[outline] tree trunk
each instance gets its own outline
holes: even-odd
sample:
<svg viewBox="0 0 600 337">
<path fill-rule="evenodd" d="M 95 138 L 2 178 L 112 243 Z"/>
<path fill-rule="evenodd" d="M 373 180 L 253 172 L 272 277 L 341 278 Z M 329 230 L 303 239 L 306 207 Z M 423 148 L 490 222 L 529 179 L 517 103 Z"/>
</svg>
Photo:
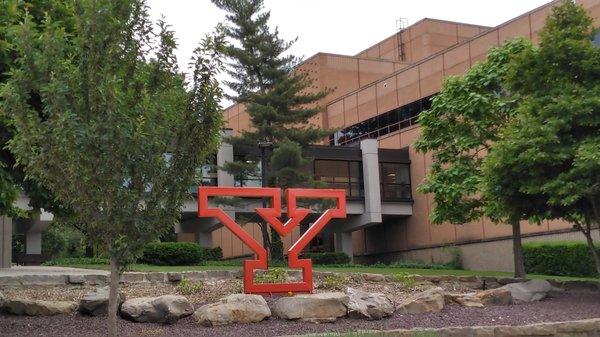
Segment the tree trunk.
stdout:
<svg viewBox="0 0 600 337">
<path fill-rule="evenodd" d="M 514 276 L 517 278 L 524 278 L 526 275 L 525 271 L 524 258 L 521 237 L 520 225 L 519 221 L 512 221 L 511 224 L 512 228 L 513 240 L 514 269 Z"/>
<path fill-rule="evenodd" d="M 94 252 L 93 247 L 89 244 L 87 244 L 85 248 L 85 257 L 90 257 L 88 258 L 94 257 Z"/>
<path fill-rule="evenodd" d="M 588 246 L 590 249 L 595 262 L 596 269 L 599 276 L 600 276 L 600 257 L 596 248 L 594 244 L 591 232 L 591 228 L 588 224 L 587 230 L 583 229 L 584 228 L 580 226 L 580 228 L 586 239 Z"/>
<path fill-rule="evenodd" d="M 117 321 L 118 301 L 119 273 L 119 261 L 114 257 L 110 257 L 110 290 L 109 295 L 108 318 L 108 336 L 113 337 L 117 337 Z"/>
<path fill-rule="evenodd" d="M 267 253 L 267 260 L 269 260 L 270 254 L 270 238 L 268 230 L 268 224 L 265 222 L 259 222 L 259 226 L 261 230 L 263 245 Z"/>
</svg>

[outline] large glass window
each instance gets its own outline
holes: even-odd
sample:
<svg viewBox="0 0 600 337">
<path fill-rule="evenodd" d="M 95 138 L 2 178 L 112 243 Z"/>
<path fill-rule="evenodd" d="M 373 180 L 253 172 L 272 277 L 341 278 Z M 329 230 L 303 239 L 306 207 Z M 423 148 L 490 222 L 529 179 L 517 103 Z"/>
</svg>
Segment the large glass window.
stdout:
<svg viewBox="0 0 600 337">
<path fill-rule="evenodd" d="M 429 109 L 432 106 L 430 100 L 432 96 L 429 96 L 379 115 L 359 123 L 353 125 L 336 132 L 329 137 L 330 145 L 344 145 L 356 142 L 362 139 L 369 138 L 377 138 L 398 130 L 409 127 L 417 123 L 418 117 L 421 111 Z"/>
<path fill-rule="evenodd" d="M 356 198 L 364 197 L 364 188 L 362 178 L 362 167 L 361 162 L 355 161 L 329 160 L 314 160 L 314 170 L 315 180 L 325 183 L 329 188 L 344 189 L 347 197 Z"/>
<path fill-rule="evenodd" d="M 411 200 L 410 169 L 408 164 L 394 163 L 380 163 L 380 170 L 381 190 L 382 200 L 386 201 L 403 200 Z"/>
</svg>

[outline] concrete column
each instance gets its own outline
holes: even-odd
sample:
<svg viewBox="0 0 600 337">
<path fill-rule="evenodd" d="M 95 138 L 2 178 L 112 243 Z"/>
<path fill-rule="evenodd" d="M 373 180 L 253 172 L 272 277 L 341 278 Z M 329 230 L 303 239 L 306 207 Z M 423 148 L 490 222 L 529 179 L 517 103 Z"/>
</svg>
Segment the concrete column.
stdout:
<svg viewBox="0 0 600 337">
<path fill-rule="evenodd" d="M 41 254 L 42 252 L 42 232 L 34 232 L 28 231 L 26 234 L 26 254 Z"/>
<path fill-rule="evenodd" d="M 231 162 L 234 160 L 233 149 L 232 145 L 223 141 L 217 153 L 217 162 L 218 170 L 217 174 L 218 186 L 234 186 L 234 177 L 230 174 L 225 171 L 220 169 L 226 162 Z M 229 137 L 231 134 L 231 129 L 226 129 L 222 131 L 223 137 Z"/>
<path fill-rule="evenodd" d="M 375 139 L 365 139 L 360 142 L 360 146 L 362 153 L 363 176 L 365 196 L 365 214 L 369 216 L 369 222 L 381 222 L 381 213 L 382 209 L 381 202 L 380 179 L 380 175 L 378 153 L 378 141 Z"/>
<path fill-rule="evenodd" d="M 352 233 L 351 232 L 339 232 L 335 233 L 335 251 L 338 252 L 343 252 L 347 254 L 350 258 L 350 261 L 352 264 L 353 260 Z"/>
<path fill-rule="evenodd" d="M 5 216 L 1 216 L 0 219 L 0 268 L 11 268 L 12 252 L 12 219 Z"/>
<path fill-rule="evenodd" d="M 197 232 L 196 235 L 197 241 L 198 243 L 201 247 L 212 248 L 212 236 L 211 232 Z"/>
</svg>

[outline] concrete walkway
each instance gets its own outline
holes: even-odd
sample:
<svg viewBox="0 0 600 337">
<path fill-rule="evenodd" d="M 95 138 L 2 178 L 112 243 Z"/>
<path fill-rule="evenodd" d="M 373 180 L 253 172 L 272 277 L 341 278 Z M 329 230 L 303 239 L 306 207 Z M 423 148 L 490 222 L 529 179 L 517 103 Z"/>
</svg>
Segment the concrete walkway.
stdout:
<svg viewBox="0 0 600 337">
<path fill-rule="evenodd" d="M 9 269 L 0 269 L 0 277 L 11 276 L 38 275 L 107 275 L 111 274 L 107 271 L 103 270 L 97 270 L 77 268 L 62 267 L 52 266 L 14 266 Z"/>
</svg>

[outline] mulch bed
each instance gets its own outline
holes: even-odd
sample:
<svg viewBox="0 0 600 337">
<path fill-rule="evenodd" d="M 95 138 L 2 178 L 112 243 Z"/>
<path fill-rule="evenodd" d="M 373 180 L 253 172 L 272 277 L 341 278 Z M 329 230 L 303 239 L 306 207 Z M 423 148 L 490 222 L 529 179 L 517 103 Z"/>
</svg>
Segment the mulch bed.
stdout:
<svg viewBox="0 0 600 337">
<path fill-rule="evenodd" d="M 343 332 L 374 329 L 390 329 L 424 327 L 434 328 L 458 326 L 497 325 L 520 325 L 544 322 L 552 322 L 596 318 L 600 318 L 600 292 L 568 291 L 543 301 L 511 306 L 490 306 L 483 308 L 467 308 L 455 305 L 447 306 L 439 313 L 415 314 L 396 314 L 390 318 L 379 321 L 367 321 L 351 319 L 340 319 L 334 323 L 318 324 L 272 319 L 256 324 L 236 324 L 225 326 L 208 328 L 197 325 L 192 317 L 188 317 L 171 326 L 151 324 L 134 323 L 119 319 L 119 330 L 122 336 L 227 336 L 244 337 L 273 336 L 322 332 Z M 44 317 L 28 317 L 0 315 L 0 336 L 26 337 L 39 336 L 105 336 L 105 318 L 85 317 L 79 315 Z"/>
</svg>

